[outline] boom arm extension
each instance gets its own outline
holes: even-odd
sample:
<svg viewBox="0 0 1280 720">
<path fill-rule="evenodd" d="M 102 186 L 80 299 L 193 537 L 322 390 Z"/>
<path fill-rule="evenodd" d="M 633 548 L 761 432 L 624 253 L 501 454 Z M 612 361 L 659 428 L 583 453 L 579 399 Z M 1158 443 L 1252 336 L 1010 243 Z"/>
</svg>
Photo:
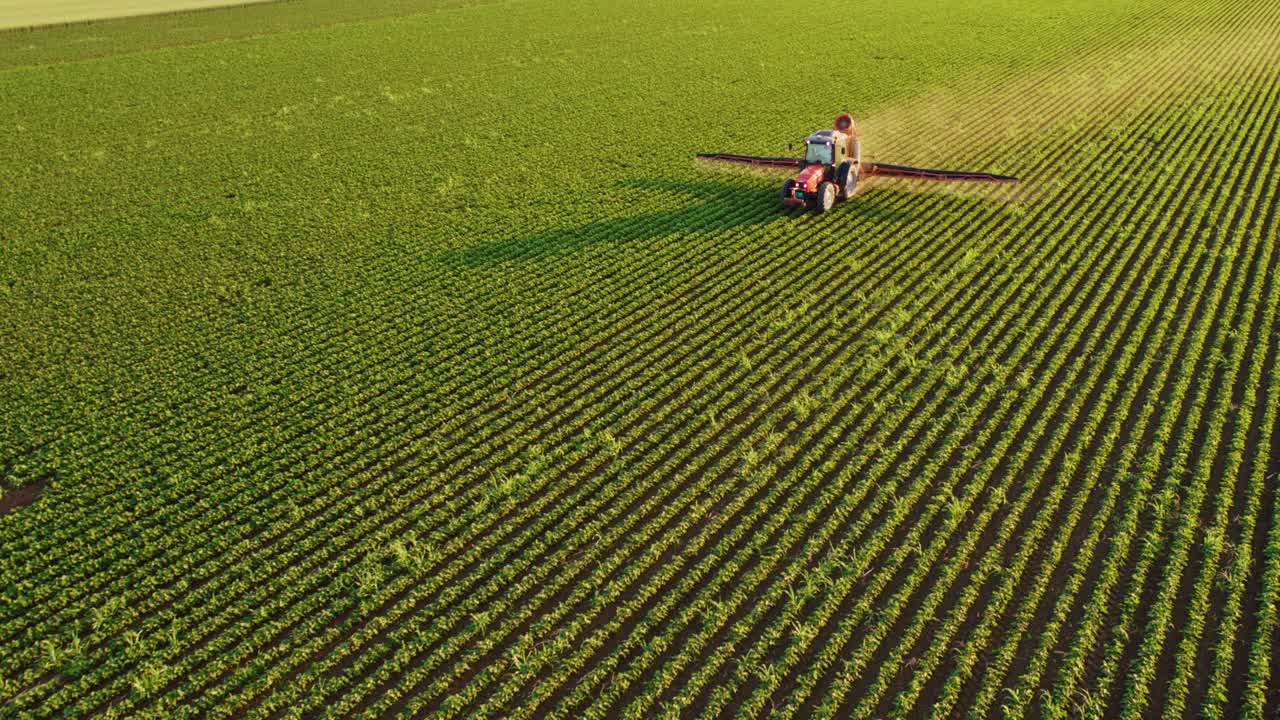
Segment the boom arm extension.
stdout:
<svg viewBox="0 0 1280 720">
<path fill-rule="evenodd" d="M 801 168 L 801 161 L 794 157 L 765 157 L 720 153 L 702 153 L 697 155 L 697 159 L 718 161 L 758 166 L 797 169 Z"/>
<path fill-rule="evenodd" d="M 861 177 L 879 176 L 932 181 L 1008 183 L 1019 182 L 1019 178 L 983 172 L 957 171 L 919 168 L 881 163 L 865 162 L 861 164 Z M 795 169 L 803 168 L 803 162 L 799 159 L 791 157 L 765 157 L 723 153 L 703 153 L 697 155 L 698 159 L 724 162 L 762 167 L 773 167 Z"/>
<path fill-rule="evenodd" d="M 876 176 L 938 181 L 982 182 L 997 183 L 1018 183 L 1020 178 L 983 172 L 957 171 L 918 168 L 905 166 L 876 163 L 863 163 L 861 167 L 863 177 Z"/>
</svg>

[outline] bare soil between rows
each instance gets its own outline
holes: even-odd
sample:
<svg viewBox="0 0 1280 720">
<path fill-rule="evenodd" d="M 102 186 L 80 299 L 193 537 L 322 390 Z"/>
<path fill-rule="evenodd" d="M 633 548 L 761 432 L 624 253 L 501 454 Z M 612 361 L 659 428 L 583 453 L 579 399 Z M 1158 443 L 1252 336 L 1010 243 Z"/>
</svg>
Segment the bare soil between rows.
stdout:
<svg viewBox="0 0 1280 720">
<path fill-rule="evenodd" d="M 44 479 L 17 489 L 6 490 L 0 497 L 0 517 L 11 512 L 15 512 L 34 503 L 42 495 L 48 484 Z"/>
</svg>

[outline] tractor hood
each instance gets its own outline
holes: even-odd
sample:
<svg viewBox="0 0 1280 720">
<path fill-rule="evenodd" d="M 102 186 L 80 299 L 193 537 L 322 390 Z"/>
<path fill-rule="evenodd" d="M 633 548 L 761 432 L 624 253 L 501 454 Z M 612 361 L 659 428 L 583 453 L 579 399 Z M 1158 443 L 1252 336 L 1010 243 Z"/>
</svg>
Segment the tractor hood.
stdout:
<svg viewBox="0 0 1280 720">
<path fill-rule="evenodd" d="M 796 179 L 797 184 L 802 187 L 805 191 L 815 191 L 819 183 L 823 180 L 825 172 L 825 166 L 814 164 L 805 167 L 799 174 Z"/>
</svg>

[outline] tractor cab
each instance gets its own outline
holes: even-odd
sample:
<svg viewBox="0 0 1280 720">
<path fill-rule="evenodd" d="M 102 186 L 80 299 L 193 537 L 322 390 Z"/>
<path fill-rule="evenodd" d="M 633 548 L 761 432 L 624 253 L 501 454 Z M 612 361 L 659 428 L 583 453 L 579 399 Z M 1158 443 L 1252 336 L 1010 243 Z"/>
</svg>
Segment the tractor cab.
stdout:
<svg viewBox="0 0 1280 720">
<path fill-rule="evenodd" d="M 856 137 L 837 130 L 820 130 L 811 134 L 805 141 L 805 150 L 804 165 L 820 165 L 838 167 L 846 160 L 851 160 L 856 164 L 860 162 L 859 142 Z"/>
<path fill-rule="evenodd" d="M 804 165 L 822 165 L 826 166 L 837 165 L 845 159 L 847 143 L 847 136 L 834 130 L 821 130 L 813 133 L 806 139 Z"/>
</svg>

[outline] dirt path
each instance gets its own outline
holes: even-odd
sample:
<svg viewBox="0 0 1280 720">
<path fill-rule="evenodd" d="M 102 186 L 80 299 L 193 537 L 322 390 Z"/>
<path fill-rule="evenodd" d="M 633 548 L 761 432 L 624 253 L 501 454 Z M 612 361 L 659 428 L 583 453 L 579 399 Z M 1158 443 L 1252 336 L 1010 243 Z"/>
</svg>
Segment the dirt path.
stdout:
<svg viewBox="0 0 1280 720">
<path fill-rule="evenodd" d="M 147 0 L 55 0 L 0 0 L 0 30 L 7 29 L 160 13 L 262 2 L 271 0 Z"/>
</svg>

